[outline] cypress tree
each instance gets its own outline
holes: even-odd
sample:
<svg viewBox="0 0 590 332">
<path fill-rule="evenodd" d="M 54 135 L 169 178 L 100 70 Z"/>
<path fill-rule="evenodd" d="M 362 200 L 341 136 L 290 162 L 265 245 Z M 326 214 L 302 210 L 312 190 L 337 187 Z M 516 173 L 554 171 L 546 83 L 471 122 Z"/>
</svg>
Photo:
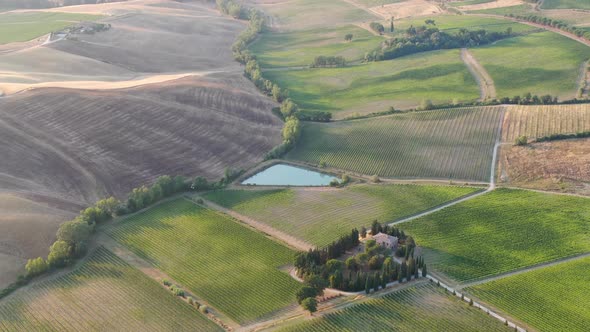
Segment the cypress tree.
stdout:
<svg viewBox="0 0 590 332">
<path fill-rule="evenodd" d="M 419 269 L 416 267 L 414 270 L 414 278 L 417 279 L 419 278 Z"/>
<path fill-rule="evenodd" d="M 427 267 L 425 263 L 422 268 L 422 276 L 425 277 L 427 276 Z"/>
<path fill-rule="evenodd" d="M 384 289 L 387 287 L 388 279 L 389 276 L 384 272 L 382 275 L 381 281 L 382 283 L 381 287 Z"/>
<path fill-rule="evenodd" d="M 390 32 L 393 32 L 394 30 L 394 21 L 393 23 L 394 18 L 392 15 L 390 25 Z"/>
<path fill-rule="evenodd" d="M 370 281 L 370 277 L 368 276 L 367 275 L 365 286 L 365 293 L 368 294 L 370 293 L 371 285 Z"/>
<path fill-rule="evenodd" d="M 375 293 L 377 290 L 378 292 L 381 282 L 380 277 L 378 272 L 375 272 L 373 280 L 373 285 Z"/>
</svg>

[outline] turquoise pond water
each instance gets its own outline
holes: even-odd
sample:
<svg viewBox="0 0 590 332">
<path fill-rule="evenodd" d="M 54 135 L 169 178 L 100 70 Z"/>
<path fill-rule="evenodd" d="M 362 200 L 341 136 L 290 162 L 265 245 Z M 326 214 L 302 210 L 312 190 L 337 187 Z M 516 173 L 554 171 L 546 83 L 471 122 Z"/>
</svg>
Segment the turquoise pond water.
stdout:
<svg viewBox="0 0 590 332">
<path fill-rule="evenodd" d="M 332 180 L 337 178 L 333 176 L 321 173 L 298 167 L 282 164 L 277 164 L 266 169 L 256 174 L 241 183 L 245 185 L 262 185 L 285 186 L 328 186 Z"/>
</svg>

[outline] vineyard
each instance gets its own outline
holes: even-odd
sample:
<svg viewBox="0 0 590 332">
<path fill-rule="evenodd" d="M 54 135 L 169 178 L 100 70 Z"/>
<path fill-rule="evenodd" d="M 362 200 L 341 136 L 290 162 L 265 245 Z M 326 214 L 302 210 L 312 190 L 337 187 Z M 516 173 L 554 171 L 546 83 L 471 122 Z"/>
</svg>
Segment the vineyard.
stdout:
<svg viewBox="0 0 590 332">
<path fill-rule="evenodd" d="M 195 309 L 176 298 L 167 290 L 105 249 L 101 247 L 77 270 L 58 278 L 38 282 L 16 293 L 0 303 L 0 331 L 6 332 L 17 331 L 185 331 L 223 331 Z"/>
<path fill-rule="evenodd" d="M 586 46 L 568 38 L 551 32 L 541 32 L 502 40 L 490 45 L 470 49 L 470 51 L 488 72 L 494 81 L 499 98 L 506 97 L 521 96 L 529 92 L 539 96 L 548 94 L 554 96 L 558 96 L 561 100 L 575 98 L 577 91 L 581 65 L 590 57 L 590 49 Z M 534 58 L 529 55 L 535 54 Z"/>
<path fill-rule="evenodd" d="M 405 114 L 369 119 L 326 124 L 306 124 L 303 129 L 303 135 L 296 149 L 287 155 L 287 159 L 298 160 L 317 164 L 324 162 L 329 166 L 369 175 L 376 174 L 383 177 L 408 178 L 429 178 L 484 181 L 489 181 L 494 146 L 503 112 L 503 107 L 467 108 Z"/>
<path fill-rule="evenodd" d="M 256 232 L 250 230 L 219 213 L 197 206 L 183 197 L 157 206 L 143 213 L 129 218 L 115 228 L 107 231 L 113 238 L 169 275 L 179 283 L 207 301 L 214 307 L 240 323 L 251 321 L 294 303 L 298 283 L 287 274 L 279 271 L 278 267 L 291 263 L 294 252 Z"/>
<path fill-rule="evenodd" d="M 590 218 L 588 199 L 570 196 L 559 196 L 528 191 L 505 189 L 499 189 L 492 192 L 458 204 L 405 224 L 400 225 L 405 232 L 412 235 L 425 250 L 426 261 L 436 270 L 460 282 L 482 278 L 590 251 L 590 234 L 587 229 Z"/>
<path fill-rule="evenodd" d="M 265 223 L 284 232 L 318 246 L 324 246 L 335 240 L 341 235 L 348 234 L 352 228 L 368 227 L 374 219 L 384 223 L 420 212 L 454 199 L 475 192 L 474 188 L 462 187 L 425 186 L 407 185 L 358 185 L 339 190 L 290 189 L 280 190 L 231 190 L 211 192 L 205 195 L 206 199 Z"/>
<path fill-rule="evenodd" d="M 587 331 L 590 324 L 590 279 L 590 257 L 559 264 L 518 275 L 505 278 L 469 288 L 467 291 L 501 309 L 530 325 L 535 329 L 541 331 Z"/>
<path fill-rule="evenodd" d="M 443 50 L 415 54 L 388 61 L 382 61 L 359 65 L 352 65 L 341 68 L 322 68 L 298 70 L 288 70 L 266 71 L 263 75 L 268 79 L 289 90 L 289 95 L 303 110 L 325 111 L 334 113 L 335 118 L 343 118 L 357 113 L 362 114 L 386 111 L 392 106 L 398 109 L 405 109 L 418 106 L 423 100 L 428 99 L 435 103 L 448 103 L 454 101 L 469 101 L 479 99 L 479 90 L 475 80 L 461 59 L 459 50 Z"/>
<path fill-rule="evenodd" d="M 470 306 L 464 302 L 432 284 L 421 284 L 413 287 L 404 289 L 384 296 L 380 298 L 373 299 L 324 316 L 295 325 L 281 329 L 282 332 L 290 332 L 357 331 L 475 331 L 505 331 L 509 330 L 501 322 L 490 318 L 484 313 Z"/>
<path fill-rule="evenodd" d="M 557 134 L 567 134 L 588 131 L 590 131 L 590 105 L 586 104 L 579 104 L 575 105 L 552 105 L 530 106 L 512 106 L 508 108 L 505 116 L 503 130 L 503 141 L 508 142 L 514 142 L 516 138 L 522 135 L 529 137 L 530 139 Z"/>
</svg>

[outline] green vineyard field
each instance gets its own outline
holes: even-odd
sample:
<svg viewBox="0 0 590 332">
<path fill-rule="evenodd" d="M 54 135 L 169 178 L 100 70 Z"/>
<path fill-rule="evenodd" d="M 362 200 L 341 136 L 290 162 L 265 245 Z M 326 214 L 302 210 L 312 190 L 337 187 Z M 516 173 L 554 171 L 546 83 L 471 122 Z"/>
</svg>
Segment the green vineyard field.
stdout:
<svg viewBox="0 0 590 332">
<path fill-rule="evenodd" d="M 161 204 L 142 213 L 131 217 L 107 232 L 116 240 L 150 262 L 156 267 L 164 271 L 182 285 L 201 297 L 239 323 L 249 322 L 294 303 L 295 299 L 294 294 L 299 284 L 286 273 L 279 271 L 278 267 L 291 263 L 295 252 L 235 222 L 226 216 L 211 210 L 200 207 L 183 198 Z"/>
<path fill-rule="evenodd" d="M 373 219 L 383 223 L 391 221 L 420 212 L 476 191 L 478 189 L 467 187 L 425 186 L 409 185 L 355 185 L 344 189 L 330 190 L 302 189 L 267 190 L 231 190 L 211 192 L 205 195 L 206 199 L 265 223 L 284 232 L 318 246 L 324 246 L 335 240 L 341 235 L 348 234 L 352 228 L 369 227 Z"/>
<path fill-rule="evenodd" d="M 494 281 L 466 289 L 467 291 L 516 317 L 540 331 L 587 331 L 590 324 L 590 276 L 590 258 L 584 258 L 573 261 L 563 263 Z"/>
<path fill-rule="evenodd" d="M 0 303 L 0 331 L 128 331 L 224 331 L 209 320 L 195 308 L 181 301 L 157 283 L 126 263 L 106 249 L 100 247 L 92 255 L 78 270 L 57 278 L 39 282 L 17 292 Z"/>
<path fill-rule="evenodd" d="M 298 160 L 318 164 L 324 161 L 329 166 L 369 175 L 376 174 L 383 177 L 402 178 L 427 178 L 483 181 L 489 181 L 494 146 L 499 132 L 500 121 L 503 113 L 503 107 L 466 108 L 402 114 L 385 117 L 325 124 L 306 124 L 303 129 L 303 134 L 297 147 L 287 155 L 287 159 Z"/>
<path fill-rule="evenodd" d="M 292 326 L 279 330 L 283 332 L 366 331 L 439 331 L 443 332 L 452 331 L 509 331 L 502 323 L 488 316 L 480 310 L 471 307 L 466 303 L 431 284 L 421 284 L 411 288 L 407 288 L 336 312 Z"/>
<path fill-rule="evenodd" d="M 587 198 L 553 195 L 521 190 L 498 189 L 492 192 L 458 204 L 399 226 L 408 234 L 412 235 L 418 244 L 424 248 L 426 260 L 432 268 L 458 281 L 467 281 L 490 276 L 590 251 L 590 206 Z"/>
</svg>

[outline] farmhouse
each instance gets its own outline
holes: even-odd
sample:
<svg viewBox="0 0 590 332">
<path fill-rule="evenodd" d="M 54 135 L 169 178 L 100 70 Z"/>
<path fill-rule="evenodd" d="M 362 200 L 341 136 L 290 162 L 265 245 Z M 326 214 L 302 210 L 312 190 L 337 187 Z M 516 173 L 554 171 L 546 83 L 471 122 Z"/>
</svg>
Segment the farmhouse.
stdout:
<svg viewBox="0 0 590 332">
<path fill-rule="evenodd" d="M 379 245 L 383 247 L 389 248 L 396 249 L 398 242 L 398 238 L 394 236 L 389 235 L 379 232 L 379 233 L 375 235 L 372 237 L 376 242 Z"/>
</svg>

